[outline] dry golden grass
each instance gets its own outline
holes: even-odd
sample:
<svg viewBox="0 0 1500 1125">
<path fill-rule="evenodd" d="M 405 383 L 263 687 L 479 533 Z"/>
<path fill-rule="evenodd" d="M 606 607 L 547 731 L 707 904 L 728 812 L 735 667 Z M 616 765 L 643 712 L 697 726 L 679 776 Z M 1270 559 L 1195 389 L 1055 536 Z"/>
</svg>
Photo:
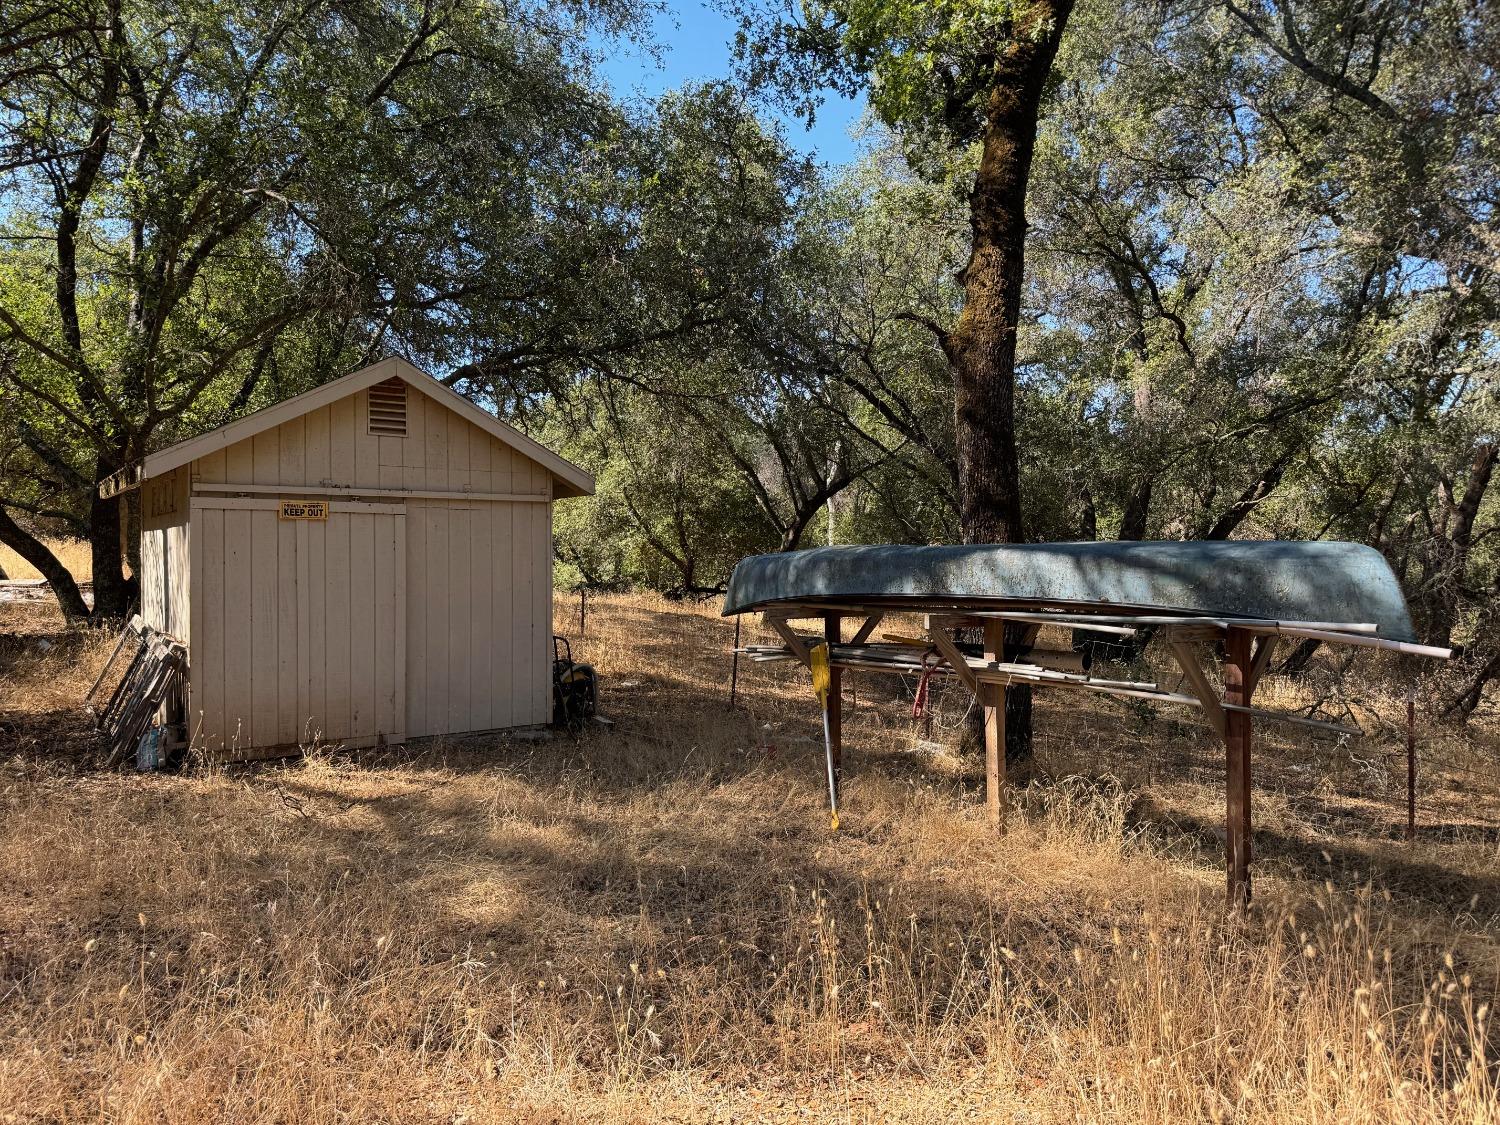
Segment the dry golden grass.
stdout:
<svg viewBox="0 0 1500 1125">
<path fill-rule="evenodd" d="M 1391 779 L 1363 764 L 1394 744 L 1391 730 L 1358 752 L 1266 731 L 1259 816 L 1257 905 L 1245 922 L 1223 917 L 1213 746 L 1187 722 L 1081 696 L 1039 696 L 1040 765 L 1057 777 L 1017 795 L 1011 833 L 997 841 L 985 833 L 976 772 L 952 752 L 958 693 L 944 695 L 931 739 L 917 737 L 898 682 L 861 678 L 847 724 L 845 829 L 830 833 L 821 790 L 819 729 L 805 678 L 786 666 L 742 668 L 742 710 L 725 708 L 731 627 L 707 608 L 617 597 L 591 601 L 587 636 L 577 637 L 574 601 L 559 603 L 558 624 L 604 675 L 604 707 L 618 725 L 544 742 L 477 740 L 354 758 L 321 749 L 281 766 L 138 777 L 90 769 L 63 699 L 105 656 L 99 640 L 74 642 L 72 672 L 20 641 L 5 653 L 0 781 L 0 1119 L 146 1121 L 1125 1121 L 1364 1122 L 1498 1119 L 1489 1017 L 1500 957 L 1492 732 L 1477 743 L 1423 730 L 1428 753 L 1486 775 L 1425 774 L 1424 823 L 1441 807 L 1462 827 L 1400 842 Z M 1361 697 L 1357 703 L 1388 724 L 1400 701 Z"/>
<path fill-rule="evenodd" d="M 44 543 L 78 582 L 90 581 L 92 576 L 90 546 L 86 541 L 75 539 L 43 539 Z M 38 579 L 42 576 L 33 566 L 7 547 L 0 545 L 0 569 L 10 580 L 29 580 Z"/>
</svg>

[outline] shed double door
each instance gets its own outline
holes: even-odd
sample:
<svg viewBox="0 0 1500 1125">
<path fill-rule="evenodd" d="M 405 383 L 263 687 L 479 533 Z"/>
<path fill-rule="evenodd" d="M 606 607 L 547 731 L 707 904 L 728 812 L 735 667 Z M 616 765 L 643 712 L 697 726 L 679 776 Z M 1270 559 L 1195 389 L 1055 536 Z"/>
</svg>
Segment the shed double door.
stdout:
<svg viewBox="0 0 1500 1125">
<path fill-rule="evenodd" d="M 193 719 L 206 748 L 239 750 L 306 745 L 317 740 L 357 745 L 403 741 L 406 727 L 406 517 L 402 505 L 332 502 L 326 519 L 282 519 L 275 499 L 196 497 L 192 500 L 193 664 Z"/>
</svg>

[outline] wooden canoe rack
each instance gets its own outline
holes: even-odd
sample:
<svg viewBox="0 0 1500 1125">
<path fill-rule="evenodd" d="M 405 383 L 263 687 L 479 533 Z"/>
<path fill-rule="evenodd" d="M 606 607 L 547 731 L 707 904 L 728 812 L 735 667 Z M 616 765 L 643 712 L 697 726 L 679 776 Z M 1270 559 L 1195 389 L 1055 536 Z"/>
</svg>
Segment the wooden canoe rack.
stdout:
<svg viewBox="0 0 1500 1125">
<path fill-rule="evenodd" d="M 1379 638 L 1375 626 L 1143 614 L 1023 612 L 959 610 L 925 616 L 922 637 L 891 634 L 871 640 L 889 607 L 850 605 L 782 606 L 764 613 L 764 619 L 783 641 L 780 646 L 750 645 L 737 649 L 754 662 L 797 661 L 807 666 L 813 645 L 827 643 L 833 682 L 828 698 L 831 761 L 842 771 L 840 670 L 846 669 L 897 674 L 939 674 L 957 679 L 974 695 L 984 714 L 987 820 L 996 833 L 1005 831 L 1005 701 L 1010 684 L 1096 692 L 1196 708 L 1225 746 L 1226 792 L 1226 894 L 1230 909 L 1246 909 L 1251 899 L 1252 765 L 1254 720 L 1284 722 L 1349 735 L 1362 734 L 1358 728 L 1254 707 L 1251 699 L 1281 636 L 1384 649 L 1446 659 L 1450 650 Z M 1192 693 L 1167 690 L 1155 682 L 1105 679 L 1079 670 L 1039 649 L 1018 660 L 1004 661 L 1003 629 L 1012 623 L 1025 627 L 1028 646 L 1043 625 L 1131 636 L 1147 625 L 1162 633 Z M 1221 653 L 1222 691 L 1216 689 L 1197 648 L 1208 643 Z M 958 628 L 981 629 L 983 637 L 982 655 L 967 655 L 952 636 Z M 807 636 L 793 629 L 793 620 L 817 619 L 822 636 Z M 843 617 L 862 620 L 847 644 L 841 641 Z"/>
</svg>

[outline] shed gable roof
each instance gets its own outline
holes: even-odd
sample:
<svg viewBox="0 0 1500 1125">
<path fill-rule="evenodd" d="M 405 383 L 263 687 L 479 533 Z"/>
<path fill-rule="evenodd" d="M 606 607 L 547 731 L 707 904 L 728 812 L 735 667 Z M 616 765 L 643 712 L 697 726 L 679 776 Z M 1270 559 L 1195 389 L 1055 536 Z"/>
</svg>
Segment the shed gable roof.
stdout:
<svg viewBox="0 0 1500 1125">
<path fill-rule="evenodd" d="M 558 497 L 592 496 L 595 488 L 593 476 L 494 416 L 403 359 L 390 357 L 296 396 L 254 412 L 200 436 L 176 444 L 145 458 L 140 480 L 157 477 L 379 383 L 396 377 L 549 471 L 556 482 Z"/>
</svg>

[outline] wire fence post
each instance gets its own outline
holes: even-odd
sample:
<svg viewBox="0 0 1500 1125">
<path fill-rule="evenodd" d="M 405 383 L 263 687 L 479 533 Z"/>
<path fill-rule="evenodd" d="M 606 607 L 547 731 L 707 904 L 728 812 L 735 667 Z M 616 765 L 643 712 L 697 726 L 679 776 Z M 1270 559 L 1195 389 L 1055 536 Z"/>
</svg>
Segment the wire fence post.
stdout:
<svg viewBox="0 0 1500 1125">
<path fill-rule="evenodd" d="M 742 617 L 736 614 L 734 645 L 732 657 L 731 682 L 729 700 L 729 708 L 734 709 L 736 704 L 737 684 Z"/>
<path fill-rule="evenodd" d="M 586 634 L 586 607 L 587 587 L 580 584 L 578 590 L 580 600 L 579 607 L 579 635 L 581 640 Z"/>
<path fill-rule="evenodd" d="M 1404 839 L 1411 841 L 1416 837 L 1416 777 L 1415 700 L 1416 694 L 1414 685 L 1408 692 L 1407 704 L 1407 820 Z"/>
</svg>

